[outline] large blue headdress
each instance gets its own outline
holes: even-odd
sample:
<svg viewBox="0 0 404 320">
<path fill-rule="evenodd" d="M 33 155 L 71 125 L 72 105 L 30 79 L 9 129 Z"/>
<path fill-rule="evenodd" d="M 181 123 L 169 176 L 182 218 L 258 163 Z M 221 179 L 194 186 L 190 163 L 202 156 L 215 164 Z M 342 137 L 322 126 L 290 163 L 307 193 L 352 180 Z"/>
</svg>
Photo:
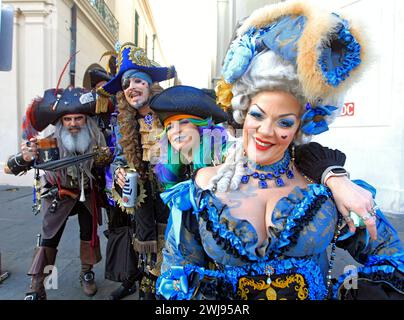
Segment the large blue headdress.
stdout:
<svg viewBox="0 0 404 320">
<path fill-rule="evenodd" d="M 299 86 L 299 92 L 304 101 L 301 107 L 306 109 L 302 121 L 302 134 L 307 135 L 317 134 L 328 130 L 328 124 L 336 117 L 336 110 L 340 108 L 343 96 L 346 91 L 359 73 L 359 67 L 362 63 L 364 53 L 363 44 L 360 40 L 357 33 L 348 22 L 336 14 L 323 12 L 302 2 L 287 2 L 274 5 L 269 5 L 255 11 L 242 25 L 238 30 L 236 39 L 232 42 L 225 59 L 222 72 L 222 79 L 216 88 L 218 101 L 225 108 L 231 107 L 236 110 L 235 119 L 242 123 L 243 118 L 241 113 L 246 111 L 244 103 L 248 99 L 245 86 L 253 87 L 255 83 L 251 73 L 264 74 L 271 78 L 272 69 L 257 73 L 258 67 L 266 64 L 256 61 L 260 59 L 272 59 L 272 63 L 267 63 L 275 72 L 274 63 L 281 68 L 292 68 L 296 80 Z M 265 81 L 262 75 L 260 81 Z M 271 80 L 268 80 L 269 90 Z"/>
</svg>

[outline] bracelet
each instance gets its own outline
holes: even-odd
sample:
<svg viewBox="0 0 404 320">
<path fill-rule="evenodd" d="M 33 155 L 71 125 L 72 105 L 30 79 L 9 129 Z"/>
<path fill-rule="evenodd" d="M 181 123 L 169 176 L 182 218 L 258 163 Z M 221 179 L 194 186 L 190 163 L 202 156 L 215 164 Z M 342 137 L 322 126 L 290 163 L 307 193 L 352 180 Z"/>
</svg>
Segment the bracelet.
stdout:
<svg viewBox="0 0 404 320">
<path fill-rule="evenodd" d="M 19 173 L 24 172 L 29 170 L 33 164 L 33 161 L 29 162 L 25 161 L 22 155 L 22 153 L 17 153 L 19 154 L 14 155 L 9 158 L 7 162 L 7 166 L 11 171 L 14 175 L 18 175 Z"/>
<path fill-rule="evenodd" d="M 346 177 L 350 178 L 350 176 L 349 172 L 345 170 L 342 166 L 331 166 L 324 170 L 324 171 L 321 177 L 321 184 L 326 185 L 327 180 L 331 177 L 348 176 Z"/>
</svg>

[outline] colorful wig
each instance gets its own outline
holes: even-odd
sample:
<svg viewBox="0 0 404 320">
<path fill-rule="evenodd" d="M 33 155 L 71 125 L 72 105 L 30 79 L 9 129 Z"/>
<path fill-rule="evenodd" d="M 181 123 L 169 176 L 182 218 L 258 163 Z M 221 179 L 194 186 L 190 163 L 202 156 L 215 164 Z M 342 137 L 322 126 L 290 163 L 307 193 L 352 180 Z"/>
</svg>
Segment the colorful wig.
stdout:
<svg viewBox="0 0 404 320">
<path fill-rule="evenodd" d="M 200 144 L 195 150 L 192 166 L 194 170 L 212 165 L 213 162 L 220 163 L 222 162 L 228 138 L 225 128 L 219 125 L 214 124 L 211 118 L 201 120 L 188 118 L 184 118 L 187 120 L 198 128 L 200 138 L 201 136 Z M 163 131 L 161 139 L 161 144 L 162 150 L 160 159 L 154 170 L 158 178 L 164 189 L 167 189 L 184 180 L 186 171 L 186 166 L 183 162 L 182 164 L 180 155 L 177 151 L 173 149 L 167 137 L 166 130 Z"/>
</svg>

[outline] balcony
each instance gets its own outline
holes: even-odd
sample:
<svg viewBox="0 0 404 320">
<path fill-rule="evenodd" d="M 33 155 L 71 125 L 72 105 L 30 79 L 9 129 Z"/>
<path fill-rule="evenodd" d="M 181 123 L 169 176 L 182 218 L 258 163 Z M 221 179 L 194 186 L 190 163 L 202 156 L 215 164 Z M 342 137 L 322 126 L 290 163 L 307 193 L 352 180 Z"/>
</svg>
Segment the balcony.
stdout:
<svg viewBox="0 0 404 320">
<path fill-rule="evenodd" d="M 119 24 L 117 20 L 107 5 L 104 1 L 105 0 L 88 0 L 89 4 L 93 7 L 104 22 L 106 26 L 116 40 L 118 40 L 119 34 Z"/>
</svg>

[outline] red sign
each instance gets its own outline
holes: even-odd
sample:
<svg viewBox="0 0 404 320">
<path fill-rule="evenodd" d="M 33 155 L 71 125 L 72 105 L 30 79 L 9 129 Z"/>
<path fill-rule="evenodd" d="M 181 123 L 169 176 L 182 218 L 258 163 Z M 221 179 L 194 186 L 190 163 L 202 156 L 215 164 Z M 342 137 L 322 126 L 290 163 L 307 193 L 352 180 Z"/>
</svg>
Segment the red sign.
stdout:
<svg viewBox="0 0 404 320">
<path fill-rule="evenodd" d="M 347 102 L 349 103 L 344 103 L 344 107 L 343 105 L 340 116 L 354 116 L 355 103 L 353 102 Z"/>
</svg>

